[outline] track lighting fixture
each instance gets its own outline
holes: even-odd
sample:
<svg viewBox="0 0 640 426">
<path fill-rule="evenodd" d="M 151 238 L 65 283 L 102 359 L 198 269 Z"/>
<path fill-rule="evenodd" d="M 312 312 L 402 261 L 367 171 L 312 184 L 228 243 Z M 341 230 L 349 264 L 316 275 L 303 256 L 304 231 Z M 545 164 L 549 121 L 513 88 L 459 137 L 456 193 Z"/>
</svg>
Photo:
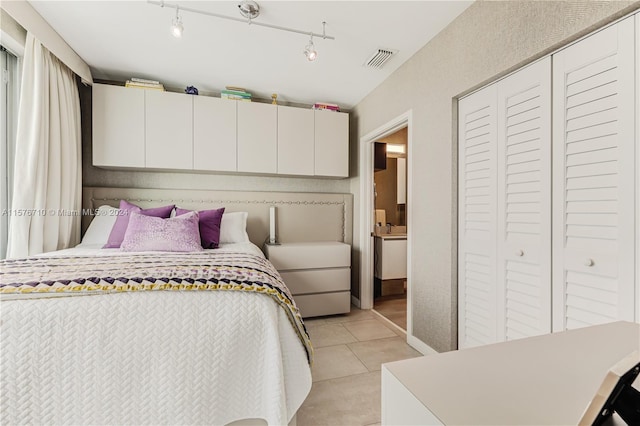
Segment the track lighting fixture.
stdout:
<svg viewBox="0 0 640 426">
<path fill-rule="evenodd" d="M 177 38 L 181 38 L 184 29 L 181 18 L 180 19 L 179 12 L 179 6 L 176 6 L 176 15 L 172 22 L 171 31 L 172 35 Z"/>
<path fill-rule="evenodd" d="M 317 57 L 317 52 L 314 45 L 313 40 L 313 34 L 312 36 L 311 34 L 309 43 L 305 48 L 304 53 L 308 61 L 312 62 L 313 60 L 314 62 Z"/>
<path fill-rule="evenodd" d="M 171 32 L 175 37 L 180 38 L 184 29 L 182 21 L 179 14 L 180 10 L 223 19 L 236 21 L 269 28 L 306 35 L 310 35 L 310 39 L 309 43 L 305 48 L 304 53 L 308 61 L 314 61 L 318 55 L 313 42 L 313 37 L 320 37 L 324 40 L 335 40 L 335 37 L 327 35 L 325 30 L 326 22 L 322 22 L 323 26 L 323 30 L 321 34 L 275 25 L 255 21 L 254 19 L 260 15 L 260 7 L 256 1 L 252 0 L 243 0 L 237 6 L 242 17 L 233 17 L 188 7 L 181 7 L 175 3 L 167 3 L 163 0 L 159 1 L 151 0 L 147 0 L 148 3 L 161 7 L 176 8 L 176 15 L 172 22 Z"/>
</svg>

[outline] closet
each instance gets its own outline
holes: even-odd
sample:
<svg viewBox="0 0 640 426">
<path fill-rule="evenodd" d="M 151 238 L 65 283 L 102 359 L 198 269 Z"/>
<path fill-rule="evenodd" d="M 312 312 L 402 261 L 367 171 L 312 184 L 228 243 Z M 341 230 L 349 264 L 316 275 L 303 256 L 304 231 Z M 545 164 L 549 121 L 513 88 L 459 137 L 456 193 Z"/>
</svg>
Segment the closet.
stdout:
<svg viewBox="0 0 640 426">
<path fill-rule="evenodd" d="M 634 29 L 637 16 L 622 20 L 459 100 L 459 188 L 458 261 L 459 349 L 620 320 L 634 320 L 638 297 L 635 278 L 637 233 L 636 193 L 636 126 L 640 126 L 636 104 L 639 88 L 640 71 L 635 71 L 636 51 L 640 43 Z"/>
</svg>

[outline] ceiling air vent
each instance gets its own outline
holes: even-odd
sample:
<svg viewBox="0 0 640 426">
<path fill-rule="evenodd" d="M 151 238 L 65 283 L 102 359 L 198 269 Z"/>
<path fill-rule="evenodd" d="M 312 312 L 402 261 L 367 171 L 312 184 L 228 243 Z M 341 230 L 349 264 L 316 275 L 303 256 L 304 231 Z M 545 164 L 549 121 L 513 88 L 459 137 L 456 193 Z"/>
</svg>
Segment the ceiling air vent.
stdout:
<svg viewBox="0 0 640 426">
<path fill-rule="evenodd" d="M 365 67 L 371 68 L 380 69 L 390 60 L 393 55 L 397 53 L 397 50 L 383 49 L 379 48 L 365 63 Z"/>
</svg>

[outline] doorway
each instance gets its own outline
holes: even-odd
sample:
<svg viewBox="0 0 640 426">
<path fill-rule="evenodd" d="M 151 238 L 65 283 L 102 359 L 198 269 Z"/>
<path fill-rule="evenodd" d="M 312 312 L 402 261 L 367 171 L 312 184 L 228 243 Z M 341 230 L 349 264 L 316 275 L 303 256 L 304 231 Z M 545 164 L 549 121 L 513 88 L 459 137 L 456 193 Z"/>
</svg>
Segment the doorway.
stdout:
<svg viewBox="0 0 640 426">
<path fill-rule="evenodd" d="M 406 189 L 407 177 L 407 146 L 408 128 L 404 127 L 389 135 L 378 139 L 374 143 L 374 280 L 374 310 L 405 331 L 407 327 L 407 226 L 406 221 L 407 193 Z"/>
<path fill-rule="evenodd" d="M 410 344 L 414 340 L 412 334 L 411 305 L 411 262 L 412 180 L 410 170 L 412 170 L 412 112 L 408 111 L 360 139 L 360 168 L 361 172 L 360 193 L 361 198 L 360 209 L 360 236 L 362 255 L 360 268 L 360 305 L 362 309 L 374 309 L 375 279 L 375 260 L 376 219 L 375 215 L 376 197 L 374 189 L 374 160 L 375 142 L 383 141 L 396 133 L 406 134 L 404 159 L 406 159 L 406 196 L 405 203 L 398 204 L 392 213 L 398 226 L 405 226 L 406 231 L 404 236 L 406 247 L 404 266 L 406 270 L 406 277 L 390 291 L 396 292 L 399 299 L 401 287 L 403 301 L 395 304 L 403 304 L 404 317 L 406 322 L 402 324 L 407 333 L 407 339 Z M 401 234 L 402 228 L 387 228 L 386 223 L 393 223 L 385 217 L 385 230 L 379 229 L 379 232 L 393 231 Z M 403 218 L 404 225 L 399 224 L 401 219 L 395 214 L 400 211 Z M 397 156 L 395 162 L 397 174 Z M 401 264 L 396 261 L 396 265 Z"/>
</svg>

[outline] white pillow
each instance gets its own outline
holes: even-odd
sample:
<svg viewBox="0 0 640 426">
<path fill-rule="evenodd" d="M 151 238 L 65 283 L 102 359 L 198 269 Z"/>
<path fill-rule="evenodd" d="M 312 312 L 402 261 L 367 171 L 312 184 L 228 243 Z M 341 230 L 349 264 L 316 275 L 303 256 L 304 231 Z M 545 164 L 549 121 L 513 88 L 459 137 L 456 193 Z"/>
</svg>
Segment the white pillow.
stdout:
<svg viewBox="0 0 640 426">
<path fill-rule="evenodd" d="M 108 205 L 104 205 L 99 207 L 95 213 L 94 217 L 82 239 L 81 244 L 84 245 L 102 245 L 106 244 L 112 229 L 118 216 L 119 209 Z"/>
<path fill-rule="evenodd" d="M 230 243 L 238 243 L 249 242 L 249 238 L 246 229 L 246 224 L 248 213 L 246 212 L 225 212 L 222 216 L 220 228 L 220 237 L 219 241 L 221 244 Z"/>
</svg>

